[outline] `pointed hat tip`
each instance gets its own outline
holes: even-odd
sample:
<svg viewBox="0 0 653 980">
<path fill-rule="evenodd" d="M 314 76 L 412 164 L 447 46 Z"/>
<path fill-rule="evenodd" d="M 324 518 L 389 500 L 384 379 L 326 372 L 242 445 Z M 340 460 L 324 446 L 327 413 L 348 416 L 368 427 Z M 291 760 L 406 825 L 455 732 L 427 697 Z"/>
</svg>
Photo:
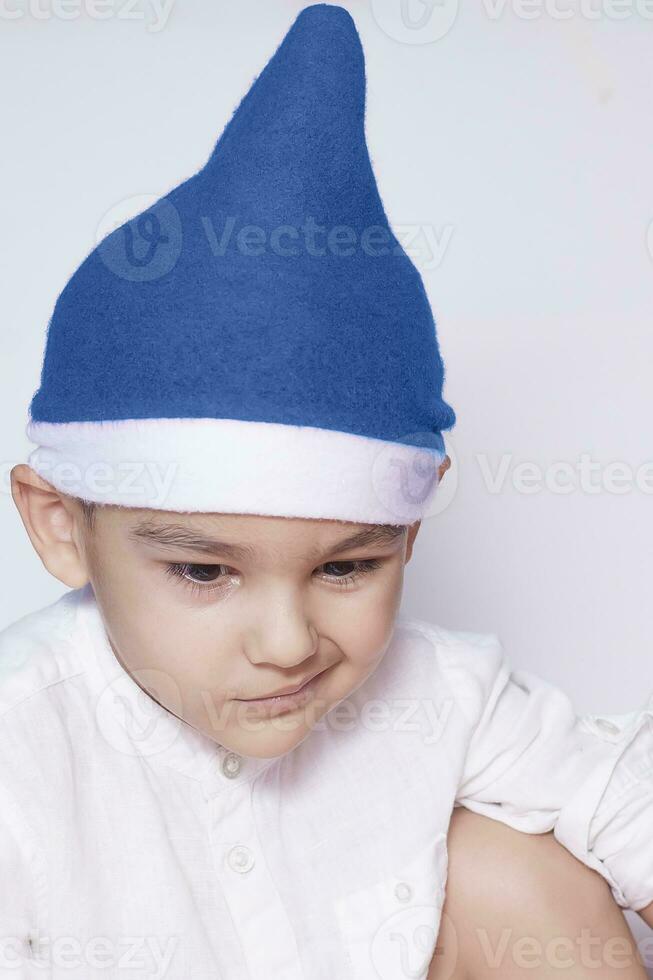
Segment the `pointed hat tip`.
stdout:
<svg viewBox="0 0 653 980">
<path fill-rule="evenodd" d="M 304 8 L 300 12 L 297 16 L 295 22 L 296 24 L 300 22 L 304 23 L 308 22 L 316 24 L 335 23 L 347 24 L 349 26 L 355 26 L 354 21 L 350 13 L 343 6 L 326 3 L 317 3 Z"/>
</svg>

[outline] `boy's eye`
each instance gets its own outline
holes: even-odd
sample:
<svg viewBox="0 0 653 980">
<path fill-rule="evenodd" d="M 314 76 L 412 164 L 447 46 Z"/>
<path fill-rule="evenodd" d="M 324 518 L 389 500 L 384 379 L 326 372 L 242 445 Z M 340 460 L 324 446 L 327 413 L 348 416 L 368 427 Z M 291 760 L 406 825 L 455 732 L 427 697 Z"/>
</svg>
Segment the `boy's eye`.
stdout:
<svg viewBox="0 0 653 980">
<path fill-rule="evenodd" d="M 328 570 L 323 577 L 340 586 L 345 586 L 356 581 L 360 578 L 371 573 L 382 566 L 382 561 L 375 559 L 365 559 L 353 560 L 327 562 L 319 567 Z"/>
<path fill-rule="evenodd" d="M 381 562 L 371 559 L 365 560 L 356 560 L 328 562 L 319 567 L 328 570 L 326 576 L 341 581 L 351 580 L 376 568 L 380 567 Z"/>
<path fill-rule="evenodd" d="M 201 584 L 212 582 L 219 578 L 227 577 L 219 572 L 228 567 L 223 565 L 203 564 L 182 564 L 172 566 L 176 571 L 177 574 L 185 579 Z"/>
<path fill-rule="evenodd" d="M 217 582 L 219 587 L 223 584 L 222 580 L 228 581 L 238 574 L 227 565 L 198 565 L 187 562 L 182 563 L 174 562 L 165 568 L 166 574 L 175 579 L 179 579 L 192 590 L 196 592 L 209 592 L 214 590 L 209 588 Z"/>
</svg>

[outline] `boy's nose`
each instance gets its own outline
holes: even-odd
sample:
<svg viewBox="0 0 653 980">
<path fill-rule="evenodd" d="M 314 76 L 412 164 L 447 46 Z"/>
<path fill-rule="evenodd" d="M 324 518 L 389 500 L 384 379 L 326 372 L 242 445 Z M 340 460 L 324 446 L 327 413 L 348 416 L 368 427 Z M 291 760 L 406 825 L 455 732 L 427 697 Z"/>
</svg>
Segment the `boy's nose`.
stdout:
<svg viewBox="0 0 653 980">
<path fill-rule="evenodd" d="M 319 637 L 317 631 L 304 614 L 283 608 L 259 619 L 256 627 L 250 636 L 246 652 L 249 660 L 256 664 L 268 663 L 287 670 L 300 666 L 315 654 L 319 645 Z"/>
</svg>

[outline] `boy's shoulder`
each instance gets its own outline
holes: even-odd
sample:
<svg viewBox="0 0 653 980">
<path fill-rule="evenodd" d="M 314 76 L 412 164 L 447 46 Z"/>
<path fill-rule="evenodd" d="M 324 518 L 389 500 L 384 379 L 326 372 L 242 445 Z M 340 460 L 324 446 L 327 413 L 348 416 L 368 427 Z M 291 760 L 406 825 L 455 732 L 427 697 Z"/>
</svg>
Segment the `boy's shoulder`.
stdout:
<svg viewBox="0 0 653 980">
<path fill-rule="evenodd" d="M 17 619 L 0 631 L 0 717 L 4 716 L 15 707 L 41 692 L 80 673 L 84 666 L 79 657 L 78 634 L 80 604 L 87 594 L 87 590 L 77 589 L 65 593 L 54 601 Z"/>
<path fill-rule="evenodd" d="M 434 668 L 438 683 L 445 683 L 470 719 L 475 719 L 486 703 L 497 681 L 501 683 L 511 671 L 499 638 L 495 633 L 450 629 L 428 620 L 400 615 L 397 620 L 397 640 L 400 650 L 396 662 L 401 663 L 401 652 L 409 648 L 417 651 L 417 656 L 422 665 L 426 664 L 430 676 Z"/>
<path fill-rule="evenodd" d="M 479 632 L 448 628 L 431 621 L 400 614 L 397 618 L 397 628 L 398 636 L 408 642 L 420 636 L 434 652 L 437 658 L 445 664 L 457 661 L 463 663 L 468 659 L 475 665 L 501 654 L 501 644 L 497 634 L 489 632 Z"/>
</svg>

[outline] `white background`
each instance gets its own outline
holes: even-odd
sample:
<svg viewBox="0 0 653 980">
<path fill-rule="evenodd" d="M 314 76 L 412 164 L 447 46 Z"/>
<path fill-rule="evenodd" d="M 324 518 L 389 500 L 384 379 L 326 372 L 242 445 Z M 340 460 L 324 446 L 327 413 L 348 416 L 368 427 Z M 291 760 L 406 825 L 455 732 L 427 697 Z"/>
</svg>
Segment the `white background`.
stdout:
<svg viewBox="0 0 653 980">
<path fill-rule="evenodd" d="M 427 9 L 421 0 L 409 0 L 401 21 L 401 0 L 350 1 L 366 54 L 368 83 L 367 135 L 381 194 L 392 224 L 417 233 L 412 248 L 432 303 L 447 371 L 446 395 L 460 417 L 449 443 L 457 463 L 441 488 L 443 509 L 424 520 L 406 576 L 404 609 L 449 627 L 498 632 L 515 666 L 533 670 L 568 691 L 580 712 L 627 712 L 653 694 L 650 628 L 653 545 L 653 264 L 647 236 L 653 215 L 653 3 L 590 3 L 469 3 L 459 9 L 446 0 L 420 28 Z M 42 569 L 9 494 L 9 469 L 33 448 L 24 435 L 28 403 L 38 383 L 45 328 L 59 290 L 95 243 L 96 230 L 107 210 L 134 195 L 161 195 L 202 166 L 227 119 L 305 2 L 166 0 L 164 11 L 147 1 L 105 0 L 103 20 L 89 0 L 3 0 L 0 21 L 3 119 L 1 255 L 2 267 L 0 425 L 2 452 L 0 527 L 4 564 L 0 602 L 0 627 L 59 596 L 66 588 Z M 559 462 L 575 468 L 584 453 L 596 464 L 591 494 L 577 482 L 566 494 L 546 486 Z M 531 462 L 542 472 L 541 489 L 524 494 L 515 466 Z M 609 480 L 613 463 L 625 464 L 634 477 L 618 494 Z M 442 254 L 430 257 L 427 238 L 439 240 Z M 490 487 L 503 461 L 505 480 Z M 648 484 L 635 474 L 648 463 Z"/>
</svg>

